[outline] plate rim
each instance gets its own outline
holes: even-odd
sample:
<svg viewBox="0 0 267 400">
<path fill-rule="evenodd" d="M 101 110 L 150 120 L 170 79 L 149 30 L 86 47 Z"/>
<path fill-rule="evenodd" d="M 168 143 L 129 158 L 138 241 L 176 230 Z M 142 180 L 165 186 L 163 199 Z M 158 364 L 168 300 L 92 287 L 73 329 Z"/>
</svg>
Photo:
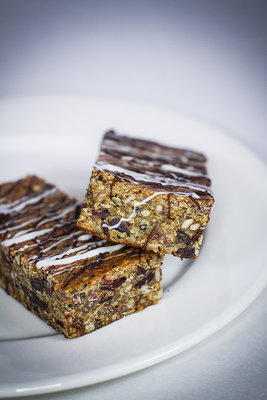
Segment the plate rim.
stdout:
<svg viewBox="0 0 267 400">
<path fill-rule="evenodd" d="M 56 392 L 87 386 L 117 378 L 139 371 L 166 360 L 196 345 L 228 325 L 232 321 L 249 307 L 265 288 L 267 283 L 267 270 L 262 278 L 262 276 L 236 303 L 220 314 L 217 324 L 212 327 L 213 323 L 216 318 L 193 333 L 186 343 L 167 351 L 163 354 L 154 357 L 152 363 L 150 356 L 149 359 L 138 362 L 138 357 L 128 367 L 124 366 L 125 372 L 118 374 L 115 370 L 106 375 L 105 379 L 98 378 L 90 379 L 85 372 L 75 374 L 75 382 L 57 382 L 51 383 L 51 379 L 49 379 L 50 384 L 42 381 L 44 384 L 25 388 L 21 387 L 22 386 L 14 388 L 14 384 L 1 385 L 0 397 L 24 396 L 29 395 Z M 42 96 L 22 96 L 4 96 L 0 98 L 0 107 L 2 102 L 11 101 L 33 101 L 36 99 L 43 101 L 49 99 L 57 100 L 86 101 L 101 103 L 111 103 L 118 106 L 144 108 L 148 108 L 153 111 L 158 111 L 189 121 L 193 121 L 216 132 L 220 137 L 226 137 L 232 141 L 244 151 L 249 153 L 258 164 L 267 172 L 266 166 L 263 159 L 241 141 L 234 137 L 225 129 L 205 121 L 200 118 L 161 107 L 143 103 L 88 96 L 52 96 L 48 95 Z"/>
</svg>

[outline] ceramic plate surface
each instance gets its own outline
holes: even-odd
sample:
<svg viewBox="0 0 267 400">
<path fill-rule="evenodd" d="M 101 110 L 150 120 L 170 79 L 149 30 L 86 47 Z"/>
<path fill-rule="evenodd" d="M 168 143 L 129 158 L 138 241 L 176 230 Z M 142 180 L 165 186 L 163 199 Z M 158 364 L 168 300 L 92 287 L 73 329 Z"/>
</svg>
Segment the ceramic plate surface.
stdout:
<svg viewBox="0 0 267 400">
<path fill-rule="evenodd" d="M 2 397 L 26 395 L 62 390 L 96 383 L 137 371 L 166 359 L 191 347 L 224 326 L 248 306 L 265 287 L 267 280 L 265 257 L 266 237 L 266 223 L 267 173 L 263 164 L 247 149 L 220 131 L 194 119 L 146 106 L 83 98 L 22 98 L 18 99 L 3 99 L 0 103 L 0 181 L 16 180 L 28 173 L 33 173 L 45 178 L 82 201 L 88 182 L 93 163 L 96 158 L 102 135 L 105 130 L 113 128 L 122 133 L 160 141 L 169 145 L 191 148 L 206 153 L 216 201 L 205 235 L 199 258 L 193 261 L 182 261 L 172 256 L 166 256 L 163 267 L 164 297 L 160 303 L 137 314 L 129 316 L 106 327 L 81 338 L 70 340 L 56 333 L 0 289 L 0 392 Z"/>
</svg>

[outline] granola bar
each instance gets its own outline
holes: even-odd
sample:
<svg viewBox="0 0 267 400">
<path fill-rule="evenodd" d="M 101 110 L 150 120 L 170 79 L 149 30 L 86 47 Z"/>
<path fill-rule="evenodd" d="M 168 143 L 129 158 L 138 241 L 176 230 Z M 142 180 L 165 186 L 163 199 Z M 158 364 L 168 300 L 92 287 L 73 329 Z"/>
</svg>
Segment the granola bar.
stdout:
<svg viewBox="0 0 267 400">
<path fill-rule="evenodd" d="M 78 227 L 101 237 L 114 242 L 156 252 L 173 254 L 182 258 L 194 258 L 198 256 L 204 229 L 206 224 L 209 220 L 210 213 L 214 200 L 210 189 L 211 181 L 207 175 L 206 158 L 203 154 L 193 151 L 169 147 L 150 141 L 137 139 L 116 134 L 113 130 L 105 134 L 98 159 L 94 167 L 87 192 L 78 222 Z"/>
<path fill-rule="evenodd" d="M 158 302 L 162 295 L 162 290 L 160 286 L 162 257 L 152 252 L 141 251 L 121 244 L 115 244 L 83 232 L 76 227 L 77 218 L 81 208 L 76 200 L 69 197 L 54 186 L 35 176 L 28 176 L 18 181 L 0 185 L 0 286 L 27 308 L 59 332 L 70 338 L 74 338 L 95 330 L 125 316 Z"/>
</svg>

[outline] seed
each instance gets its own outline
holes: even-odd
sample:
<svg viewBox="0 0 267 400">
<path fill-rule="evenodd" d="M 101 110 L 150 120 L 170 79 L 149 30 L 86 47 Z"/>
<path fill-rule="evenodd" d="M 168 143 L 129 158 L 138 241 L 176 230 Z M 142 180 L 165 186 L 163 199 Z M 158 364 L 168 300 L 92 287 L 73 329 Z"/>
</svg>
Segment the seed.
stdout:
<svg viewBox="0 0 267 400">
<path fill-rule="evenodd" d="M 126 293 L 130 291 L 132 287 L 131 283 L 130 285 L 125 288 L 124 291 Z"/>
<path fill-rule="evenodd" d="M 95 329 L 95 325 L 91 322 L 89 322 L 85 325 L 85 329 L 89 332 L 93 331 Z"/>
<path fill-rule="evenodd" d="M 140 213 L 145 217 L 146 217 L 150 215 L 150 211 L 146 210 L 144 210 Z"/>
<path fill-rule="evenodd" d="M 162 298 L 163 294 L 163 292 L 162 288 L 152 297 L 156 300 L 160 300 L 158 299 Z"/>
<path fill-rule="evenodd" d="M 194 231 L 198 229 L 199 225 L 199 223 L 195 223 L 197 224 L 194 224 L 190 226 L 190 230 L 193 230 Z"/>
<path fill-rule="evenodd" d="M 151 290 L 148 286 L 147 284 L 146 284 L 142 286 L 140 290 L 141 293 L 147 293 Z"/>
<path fill-rule="evenodd" d="M 126 198 L 124 202 L 126 204 L 128 204 L 132 199 L 133 201 L 133 196 L 130 196 Z"/>
<path fill-rule="evenodd" d="M 160 270 L 157 269 L 155 272 L 155 277 L 156 281 L 160 281 L 161 277 Z"/>
<path fill-rule="evenodd" d="M 192 219 L 188 219 L 184 221 L 181 227 L 183 228 L 181 229 L 187 229 L 193 222 L 193 220 Z"/>
</svg>

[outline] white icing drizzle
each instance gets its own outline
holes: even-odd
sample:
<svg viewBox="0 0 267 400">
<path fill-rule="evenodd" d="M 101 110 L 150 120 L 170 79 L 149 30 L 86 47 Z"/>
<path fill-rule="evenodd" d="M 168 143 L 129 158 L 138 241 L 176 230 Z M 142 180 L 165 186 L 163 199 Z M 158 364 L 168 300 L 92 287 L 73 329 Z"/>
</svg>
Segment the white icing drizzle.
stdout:
<svg viewBox="0 0 267 400">
<path fill-rule="evenodd" d="M 73 270 L 77 268 L 77 266 L 72 266 L 74 267 L 67 266 L 67 269 L 66 266 L 60 266 L 56 269 L 52 271 L 54 272 L 50 273 L 49 274 L 49 279 L 52 276 L 54 276 L 64 273 L 65 271 L 70 272 Z"/>
<path fill-rule="evenodd" d="M 131 161 L 135 160 L 139 162 L 144 162 L 142 163 L 148 162 L 150 161 L 144 160 L 142 159 L 142 155 L 144 155 L 150 159 L 151 159 L 151 165 L 155 163 L 156 162 L 160 162 L 164 159 L 167 163 L 171 160 L 177 161 L 177 159 L 186 164 L 190 162 L 189 158 L 183 155 L 179 155 L 175 154 L 175 156 L 173 155 L 164 156 L 164 154 L 160 153 L 153 154 L 149 149 L 149 151 L 137 149 L 134 151 L 131 149 L 130 154 L 131 152 L 131 156 L 127 156 L 127 155 L 120 157 L 124 160 L 127 161 Z M 106 139 L 102 148 L 102 151 L 98 154 L 101 156 L 110 156 L 109 154 L 105 152 L 106 143 Z M 121 146 L 111 146 L 112 148 L 116 147 L 116 149 L 121 150 Z M 199 162 L 198 158 L 191 161 L 198 162 Z M 129 147 L 125 148 L 125 145 L 123 149 L 130 149 Z"/>
<path fill-rule="evenodd" d="M 15 238 L 17 238 L 21 236 L 26 234 L 27 233 L 32 231 L 32 229 L 28 229 L 21 231 L 17 232 L 13 237 L 12 235 L 12 239 Z"/>
<path fill-rule="evenodd" d="M 184 162 L 188 162 L 188 158 L 192 158 L 196 161 L 200 161 L 199 158 L 200 156 L 202 159 L 202 154 L 189 150 L 185 150 L 173 148 L 164 148 L 164 146 L 156 143 L 149 143 L 146 148 L 140 148 L 134 144 L 135 139 L 130 145 L 121 144 L 122 142 L 112 139 L 112 137 L 107 137 L 109 138 L 105 138 L 102 146 L 102 150 L 101 154 L 105 152 L 105 148 L 109 149 L 110 148 L 133 155 L 142 153 L 147 155 L 151 158 L 157 159 L 158 158 L 166 158 L 167 160 L 180 158 L 179 159 Z M 140 140 L 142 143 L 142 139 L 136 139 L 139 141 Z M 178 152 L 182 152 L 181 156 Z"/>
<path fill-rule="evenodd" d="M 26 245 L 21 248 L 16 251 L 19 252 L 27 250 L 30 246 L 28 245 Z"/>
<path fill-rule="evenodd" d="M 37 226 L 38 227 L 47 223 L 51 221 L 56 220 L 61 218 L 67 214 L 75 209 L 79 203 L 77 201 L 76 203 L 69 207 L 65 209 L 60 213 L 56 212 L 58 211 L 50 212 L 47 214 L 56 214 L 54 217 L 48 218 L 44 220 L 41 220 L 43 216 L 41 215 L 38 217 L 26 221 L 21 224 L 14 226 L 8 227 L 0 231 L 0 234 L 8 232 L 15 230 L 18 230 L 25 226 L 29 225 L 37 221 L 40 221 Z"/>
<path fill-rule="evenodd" d="M 68 255 L 72 253 L 78 252 L 85 249 L 86 248 L 88 248 L 88 244 L 84 244 L 82 245 L 77 247 L 71 248 L 64 252 L 54 255 L 53 255 L 46 257 L 42 258 L 41 256 L 41 259 L 54 260 L 60 259 L 64 257 L 66 255 Z"/>
<path fill-rule="evenodd" d="M 111 140 L 109 139 L 105 139 L 103 144 L 102 148 L 105 147 L 119 149 L 120 151 L 132 154 L 133 152 L 133 147 L 125 145 L 122 145 L 116 141 Z"/>
<path fill-rule="evenodd" d="M 131 161 L 135 160 L 135 157 L 131 156 L 122 156 L 121 159 L 127 161 Z M 107 153 L 102 153 L 105 154 Z"/>
<path fill-rule="evenodd" d="M 71 248 L 66 251 L 65 252 L 50 256 L 43 258 L 46 260 L 56 260 L 61 259 L 67 255 L 74 253 L 78 253 L 81 254 L 84 252 L 80 253 L 80 252 L 85 249 L 89 250 L 88 249 L 89 246 L 97 244 L 99 246 L 107 242 L 104 239 L 103 240 L 91 242 L 87 243 L 77 247 Z M 41 259 L 42 261 L 42 258 Z"/>
<path fill-rule="evenodd" d="M 198 191 L 206 192 L 210 193 L 210 189 L 205 185 L 193 183 L 190 180 L 189 183 L 179 181 L 164 177 L 154 175 L 156 174 L 150 175 L 149 171 L 146 174 L 140 173 L 134 171 L 119 167 L 115 165 L 102 162 L 97 162 L 95 165 L 95 169 L 102 171 L 106 170 L 108 171 L 122 173 L 129 176 L 133 178 L 137 181 L 141 181 L 153 183 L 157 183 L 163 186 L 167 186 L 184 187 L 190 189 L 194 189 Z M 184 195 L 190 196 L 195 192 L 181 193 Z M 180 191 L 173 192 L 181 195 Z"/>
<path fill-rule="evenodd" d="M 75 232 L 74 232 L 69 235 L 65 236 L 59 240 L 58 240 L 48 247 L 41 251 L 42 254 L 47 252 L 52 249 L 52 248 L 57 246 L 57 245 L 63 241 L 67 240 L 81 232 L 77 231 Z M 53 240 L 52 238 L 51 240 Z"/>
<path fill-rule="evenodd" d="M 23 234 L 23 231 L 19 237 L 14 237 L 10 239 L 4 240 L 2 243 L 3 246 L 8 247 L 12 245 L 20 243 L 34 239 L 36 237 L 44 235 L 50 232 L 55 228 L 53 227 L 54 228 L 49 228 L 32 232 L 30 233 Z"/>
<path fill-rule="evenodd" d="M 33 222 L 37 221 L 40 218 L 36 218 L 29 220 L 19 225 L 14 226 L 4 229 L 0 231 L 0 234 L 15 230 L 17 230 L 25 226 L 29 225 Z"/>
<path fill-rule="evenodd" d="M 137 207 L 142 205 L 149 201 L 155 197 L 162 194 L 167 194 L 164 192 L 157 192 L 153 194 L 141 201 L 135 201 L 133 205 L 133 210 L 130 216 L 127 218 L 121 217 L 117 224 L 112 225 L 102 224 L 102 227 L 106 227 L 109 229 L 116 229 L 123 221 L 128 222 L 135 216 L 136 210 Z"/>
<path fill-rule="evenodd" d="M 55 186 L 51 189 L 47 190 L 41 194 L 33 197 L 28 197 L 26 201 L 21 202 L 21 199 L 16 201 L 12 203 L 2 204 L 0 204 L 0 214 L 9 214 L 14 212 L 18 212 L 22 210 L 28 205 L 34 204 L 37 203 L 44 198 L 45 198 L 52 195 L 53 194 L 59 190 Z M 37 191 L 36 194 L 38 193 Z"/>
<path fill-rule="evenodd" d="M 60 260 L 56 260 L 54 261 L 50 259 L 46 260 L 46 259 L 38 261 L 36 264 L 37 268 L 43 269 L 47 269 L 49 266 L 60 265 L 69 264 L 82 260 L 95 257 L 102 253 L 111 252 L 113 252 L 121 249 L 126 246 L 122 245 L 118 244 L 118 245 L 107 246 L 101 247 L 91 250 L 88 251 L 81 254 L 78 254 L 74 256 L 64 258 Z"/>
<path fill-rule="evenodd" d="M 154 163 L 159 163 L 163 161 L 161 160 L 170 161 L 170 157 L 171 158 L 176 161 L 178 160 L 185 164 L 189 163 L 189 159 L 187 157 L 183 156 L 167 157 L 156 155 L 149 153 L 148 157 L 154 160 L 149 161 L 147 160 L 137 156 L 138 155 L 130 156 L 122 156 L 121 159 L 125 161 L 135 161 L 141 164 L 145 164 L 150 166 L 154 166 L 156 164 Z M 106 153 L 102 152 L 101 154 L 103 155 L 107 155 Z"/>
<path fill-rule="evenodd" d="M 176 172 L 181 174 L 191 176 L 195 176 L 207 178 L 207 176 L 198 172 L 188 170 L 190 169 L 188 168 L 182 168 L 169 164 L 162 164 L 160 168 L 164 171 Z"/>
<path fill-rule="evenodd" d="M 79 268 L 80 267 L 74 266 L 72 267 L 68 266 L 64 265 L 65 266 L 58 266 L 58 268 L 53 269 L 53 271 L 48 274 L 51 276 L 55 276 L 64 273 L 65 271 L 70 272 L 75 269 Z M 112 258 L 113 259 L 121 256 L 121 253 L 117 255 L 112 255 L 108 257 L 105 257 L 105 261 Z M 124 254 L 128 254 L 126 253 L 132 250 L 131 249 L 127 249 Z M 136 254 L 135 255 L 136 257 Z M 130 256 L 131 258 L 131 255 Z"/>
<path fill-rule="evenodd" d="M 48 218 L 44 220 L 40 221 L 40 223 L 36 226 L 38 227 L 47 223 L 53 221 L 60 219 L 72 211 L 77 207 L 78 203 L 77 201 L 76 203 L 69 207 L 64 209 L 59 213 L 57 213 L 54 217 Z"/>
<path fill-rule="evenodd" d="M 125 161 L 133 161 L 138 164 L 142 164 L 146 166 L 153 167 L 155 165 L 155 161 L 150 161 L 140 158 L 135 157 L 137 156 L 131 157 L 133 156 L 122 156 L 121 159 Z"/>
<path fill-rule="evenodd" d="M 83 234 L 85 235 L 81 235 L 78 239 L 80 241 L 85 241 L 89 240 L 94 236 L 91 234 Z"/>
</svg>

